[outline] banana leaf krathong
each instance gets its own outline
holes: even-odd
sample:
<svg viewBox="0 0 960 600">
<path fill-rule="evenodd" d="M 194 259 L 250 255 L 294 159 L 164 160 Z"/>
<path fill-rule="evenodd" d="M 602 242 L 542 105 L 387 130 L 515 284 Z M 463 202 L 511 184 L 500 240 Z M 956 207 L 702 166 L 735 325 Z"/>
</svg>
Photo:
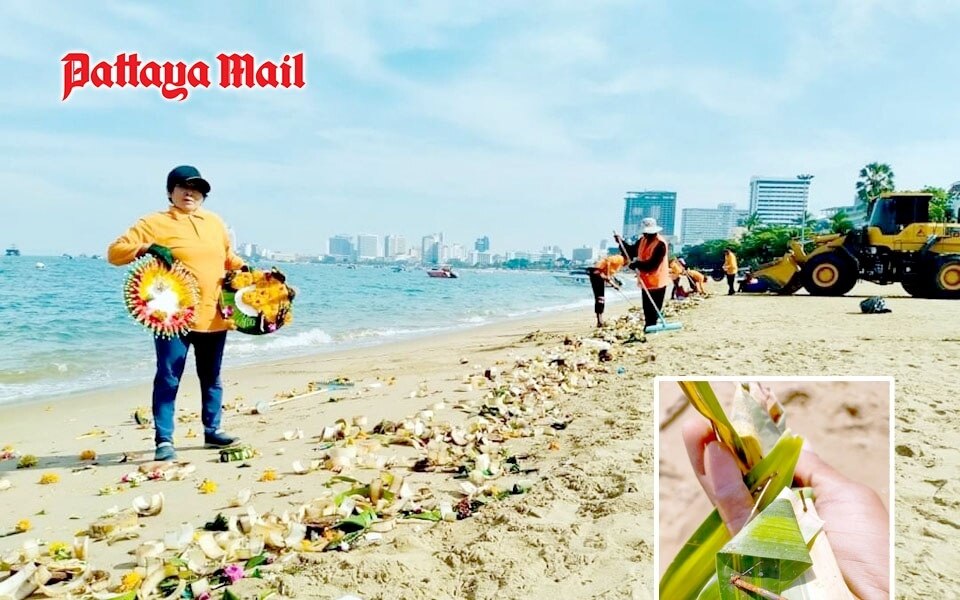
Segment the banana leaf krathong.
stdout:
<svg viewBox="0 0 960 600">
<path fill-rule="evenodd" d="M 732 418 L 728 418 L 708 382 L 679 382 L 692 405 L 710 421 L 717 439 L 731 451 L 744 473 L 744 483 L 754 499 L 754 517 L 733 537 L 715 509 L 681 549 L 661 578 L 659 588 L 660 598 L 674 600 L 734 600 L 822 598 L 850 598 L 825 537 L 819 535 L 822 524 L 806 497 L 789 489 L 804 440 L 787 429 L 782 406 L 771 397 L 761 397 L 762 390 L 737 386 L 733 401 Z M 816 578 L 822 572 L 831 574 L 832 592 L 824 592 L 826 577 Z M 811 575 L 811 565 L 817 565 L 817 575 Z M 816 557 L 811 557 L 811 547 L 817 547 Z"/>
</svg>

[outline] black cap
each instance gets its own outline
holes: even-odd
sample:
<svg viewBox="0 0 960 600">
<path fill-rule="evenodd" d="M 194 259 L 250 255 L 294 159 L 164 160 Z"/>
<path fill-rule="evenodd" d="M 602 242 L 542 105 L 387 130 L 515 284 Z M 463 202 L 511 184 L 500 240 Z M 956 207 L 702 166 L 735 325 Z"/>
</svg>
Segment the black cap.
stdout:
<svg viewBox="0 0 960 600">
<path fill-rule="evenodd" d="M 180 165 L 169 172 L 167 179 L 167 192 L 172 192 L 175 186 L 179 185 L 196 189 L 205 195 L 209 193 L 211 189 L 209 182 L 202 178 L 199 171 L 195 167 L 187 165 Z"/>
</svg>

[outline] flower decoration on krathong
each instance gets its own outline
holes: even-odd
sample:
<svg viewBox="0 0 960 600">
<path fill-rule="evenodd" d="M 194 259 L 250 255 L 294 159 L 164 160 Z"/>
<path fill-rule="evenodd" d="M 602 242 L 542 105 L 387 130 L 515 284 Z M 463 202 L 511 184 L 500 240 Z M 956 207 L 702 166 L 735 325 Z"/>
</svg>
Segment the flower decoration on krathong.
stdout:
<svg viewBox="0 0 960 600">
<path fill-rule="evenodd" d="M 169 338 L 187 333 L 193 325 L 200 296 L 198 283 L 194 275 L 190 272 L 178 261 L 169 269 L 154 257 L 150 256 L 138 261 L 128 275 L 124 285 L 124 296 L 127 310 L 136 321 L 153 332 L 155 336 Z"/>
<path fill-rule="evenodd" d="M 237 582 L 245 577 L 245 572 L 243 567 L 238 564 L 227 564 L 223 569 L 225 577 L 228 579 L 231 584 Z"/>
<path fill-rule="evenodd" d="M 286 284 L 286 276 L 275 268 L 269 271 L 255 270 L 237 270 L 227 273 L 223 281 L 220 306 L 221 315 L 232 323 L 235 329 L 242 333 L 258 335 L 271 333 L 292 321 L 292 303 L 296 294 L 295 290 Z"/>
</svg>

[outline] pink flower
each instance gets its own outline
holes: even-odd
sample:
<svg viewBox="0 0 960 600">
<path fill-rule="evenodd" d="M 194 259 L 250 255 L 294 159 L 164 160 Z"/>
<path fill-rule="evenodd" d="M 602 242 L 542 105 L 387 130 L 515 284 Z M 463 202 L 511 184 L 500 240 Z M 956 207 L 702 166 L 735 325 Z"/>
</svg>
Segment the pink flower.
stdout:
<svg viewBox="0 0 960 600">
<path fill-rule="evenodd" d="M 224 573 L 226 577 L 230 580 L 230 583 L 235 583 L 246 576 L 243 567 L 238 564 L 229 564 L 224 567 Z"/>
<path fill-rule="evenodd" d="M 211 596 L 210 592 L 204 592 L 197 596 L 196 600 L 211 600 Z"/>
</svg>

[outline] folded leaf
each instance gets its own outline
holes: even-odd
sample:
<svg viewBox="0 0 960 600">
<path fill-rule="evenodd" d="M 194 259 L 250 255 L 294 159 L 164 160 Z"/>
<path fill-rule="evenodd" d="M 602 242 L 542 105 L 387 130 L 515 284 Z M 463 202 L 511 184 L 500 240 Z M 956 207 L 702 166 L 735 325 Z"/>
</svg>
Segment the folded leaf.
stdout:
<svg viewBox="0 0 960 600">
<path fill-rule="evenodd" d="M 685 544 L 664 573 L 659 585 L 661 598 L 675 600 L 688 600 L 696 597 L 716 570 L 715 555 L 732 537 L 715 509 Z M 744 483 L 755 497 L 760 494 L 757 511 L 761 511 L 773 501 L 781 491 L 792 483 L 794 469 L 804 440 L 787 429 L 771 452 L 758 463 L 744 478 Z"/>
<path fill-rule="evenodd" d="M 740 532 L 716 554 L 716 564 L 721 600 L 752 600 L 755 596 L 734 583 L 735 580 L 745 581 L 764 590 L 779 594 L 813 564 L 799 528 L 791 502 L 785 498 L 778 498 L 742 528 Z"/>
</svg>

